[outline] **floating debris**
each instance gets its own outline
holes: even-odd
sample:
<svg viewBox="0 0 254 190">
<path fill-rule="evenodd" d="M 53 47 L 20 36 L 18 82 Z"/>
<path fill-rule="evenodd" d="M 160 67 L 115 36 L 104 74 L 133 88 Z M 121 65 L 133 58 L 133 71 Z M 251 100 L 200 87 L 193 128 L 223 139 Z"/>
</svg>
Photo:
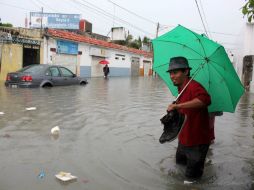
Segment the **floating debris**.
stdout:
<svg viewBox="0 0 254 190">
<path fill-rule="evenodd" d="M 25 109 L 28 111 L 36 110 L 38 108 L 34 107 L 29 107 Z"/>
<path fill-rule="evenodd" d="M 39 179 L 43 179 L 45 176 L 45 172 L 42 170 L 41 170 L 38 176 Z"/>
<path fill-rule="evenodd" d="M 5 113 L 4 112 L 0 112 L 0 115 L 4 115 Z"/>
<path fill-rule="evenodd" d="M 70 174 L 72 173 L 69 173 L 61 171 L 62 172 L 60 172 L 54 176 L 56 177 L 56 178 L 62 181 L 66 181 L 64 182 L 69 181 L 76 179 L 77 179 L 77 177 L 72 175 Z"/>
<path fill-rule="evenodd" d="M 192 181 L 184 180 L 184 184 L 188 184 L 186 185 L 191 184 L 195 183 L 195 181 Z"/>
<path fill-rule="evenodd" d="M 59 126 L 56 126 L 51 129 L 51 134 L 54 135 L 59 135 L 60 130 Z"/>
</svg>

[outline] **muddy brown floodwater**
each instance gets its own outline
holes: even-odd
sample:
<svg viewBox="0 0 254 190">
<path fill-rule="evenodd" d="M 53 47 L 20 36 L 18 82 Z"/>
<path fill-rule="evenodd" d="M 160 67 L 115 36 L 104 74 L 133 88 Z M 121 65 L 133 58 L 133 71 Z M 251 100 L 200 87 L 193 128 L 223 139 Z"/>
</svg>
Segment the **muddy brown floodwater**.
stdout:
<svg viewBox="0 0 254 190">
<path fill-rule="evenodd" d="M 43 190 L 47 189 L 86 190 L 143 190 L 222 189 L 254 189 L 254 142 L 253 111 L 254 95 L 249 93 L 244 95 L 241 99 L 235 113 L 226 113 L 221 117 L 216 117 L 216 136 L 215 143 L 210 148 L 205 166 L 204 176 L 199 182 L 189 185 L 184 185 L 184 169 L 175 164 L 175 155 L 177 140 L 161 145 L 158 140 L 162 132 L 162 127 L 159 120 L 164 114 L 168 104 L 172 102 L 173 98 L 164 83 L 159 78 L 111 78 L 107 81 L 102 78 L 91 78 L 87 86 L 56 87 L 48 89 L 6 89 L 1 82 L 0 87 L 0 112 L 4 112 L 0 117 L 0 190 L 25 190 L 30 189 Z M 78 177 L 76 181 L 65 183 L 60 182 L 54 175 L 61 171 L 69 172 Z M 50 129 L 56 126 L 60 128 L 59 136 L 50 136 Z M 36 107 L 36 110 L 25 110 L 30 107 Z M 45 174 L 39 178 L 41 171 Z"/>
</svg>

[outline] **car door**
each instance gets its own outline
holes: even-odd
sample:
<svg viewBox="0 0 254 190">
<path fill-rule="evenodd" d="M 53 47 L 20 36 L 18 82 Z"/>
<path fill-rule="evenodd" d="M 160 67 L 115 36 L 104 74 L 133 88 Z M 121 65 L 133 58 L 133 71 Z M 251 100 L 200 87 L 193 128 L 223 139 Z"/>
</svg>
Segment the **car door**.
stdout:
<svg viewBox="0 0 254 190">
<path fill-rule="evenodd" d="M 51 79 L 50 79 L 53 85 L 53 86 L 57 86 L 61 85 L 62 78 L 61 80 L 61 74 L 58 68 L 59 67 L 53 66 L 49 68 L 49 70 L 51 74 Z"/>
<path fill-rule="evenodd" d="M 68 85 L 77 84 L 78 82 L 77 76 L 76 78 L 75 75 L 68 69 L 64 67 L 59 67 L 59 71 L 60 70 L 63 81 L 62 80 L 63 84 L 64 85 Z"/>
</svg>

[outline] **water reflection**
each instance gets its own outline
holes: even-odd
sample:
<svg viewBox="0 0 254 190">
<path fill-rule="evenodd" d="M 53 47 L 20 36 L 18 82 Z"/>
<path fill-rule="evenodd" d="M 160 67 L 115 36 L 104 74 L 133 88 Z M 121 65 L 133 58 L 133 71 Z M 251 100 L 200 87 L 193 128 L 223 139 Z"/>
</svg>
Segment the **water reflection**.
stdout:
<svg viewBox="0 0 254 190">
<path fill-rule="evenodd" d="M 61 171 L 71 172 L 74 176 L 78 176 L 78 180 L 63 187 L 67 189 L 112 189 L 134 189 L 164 190 L 177 189 L 249 189 L 253 188 L 252 182 L 254 178 L 253 166 L 254 162 L 253 120 L 252 115 L 253 94 L 245 94 L 240 101 L 235 114 L 227 113 L 217 118 L 215 127 L 216 131 L 216 137 L 215 144 L 211 146 L 206 163 L 204 177 L 197 184 L 184 185 L 184 169 L 175 164 L 175 154 L 177 142 L 168 143 L 161 145 L 158 141 L 163 129 L 159 120 L 166 110 L 168 104 L 174 99 L 162 81 L 157 78 L 116 78 L 112 77 L 107 80 L 100 78 L 91 79 L 86 87 L 75 86 L 46 89 L 7 89 L 0 84 L 0 112 L 6 113 L 0 116 L 0 134 L 1 168 L 0 179 L 1 189 L 63 189 L 62 185 L 55 179 L 54 175 Z M 50 135 L 51 127 L 60 126 L 60 134 L 56 139 Z M 36 177 L 42 169 L 46 172 L 46 177 L 42 183 Z M 37 107 L 35 111 L 26 111 L 26 107 Z"/>
</svg>

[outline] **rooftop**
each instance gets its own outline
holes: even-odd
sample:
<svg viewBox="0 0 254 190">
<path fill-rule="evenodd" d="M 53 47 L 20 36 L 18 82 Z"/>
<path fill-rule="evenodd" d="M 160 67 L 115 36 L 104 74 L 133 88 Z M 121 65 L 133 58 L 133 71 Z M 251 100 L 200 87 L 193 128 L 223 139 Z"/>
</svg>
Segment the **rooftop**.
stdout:
<svg viewBox="0 0 254 190">
<path fill-rule="evenodd" d="M 116 49 L 129 52 L 140 55 L 150 58 L 153 56 L 152 52 L 148 52 L 141 50 L 135 49 L 120 45 L 105 41 L 92 38 L 85 36 L 80 35 L 73 32 L 71 32 L 60 30 L 52 29 L 48 29 L 47 32 L 48 35 L 58 38 L 74 41 L 79 42 L 81 42 L 98 46 L 106 48 Z"/>
</svg>

